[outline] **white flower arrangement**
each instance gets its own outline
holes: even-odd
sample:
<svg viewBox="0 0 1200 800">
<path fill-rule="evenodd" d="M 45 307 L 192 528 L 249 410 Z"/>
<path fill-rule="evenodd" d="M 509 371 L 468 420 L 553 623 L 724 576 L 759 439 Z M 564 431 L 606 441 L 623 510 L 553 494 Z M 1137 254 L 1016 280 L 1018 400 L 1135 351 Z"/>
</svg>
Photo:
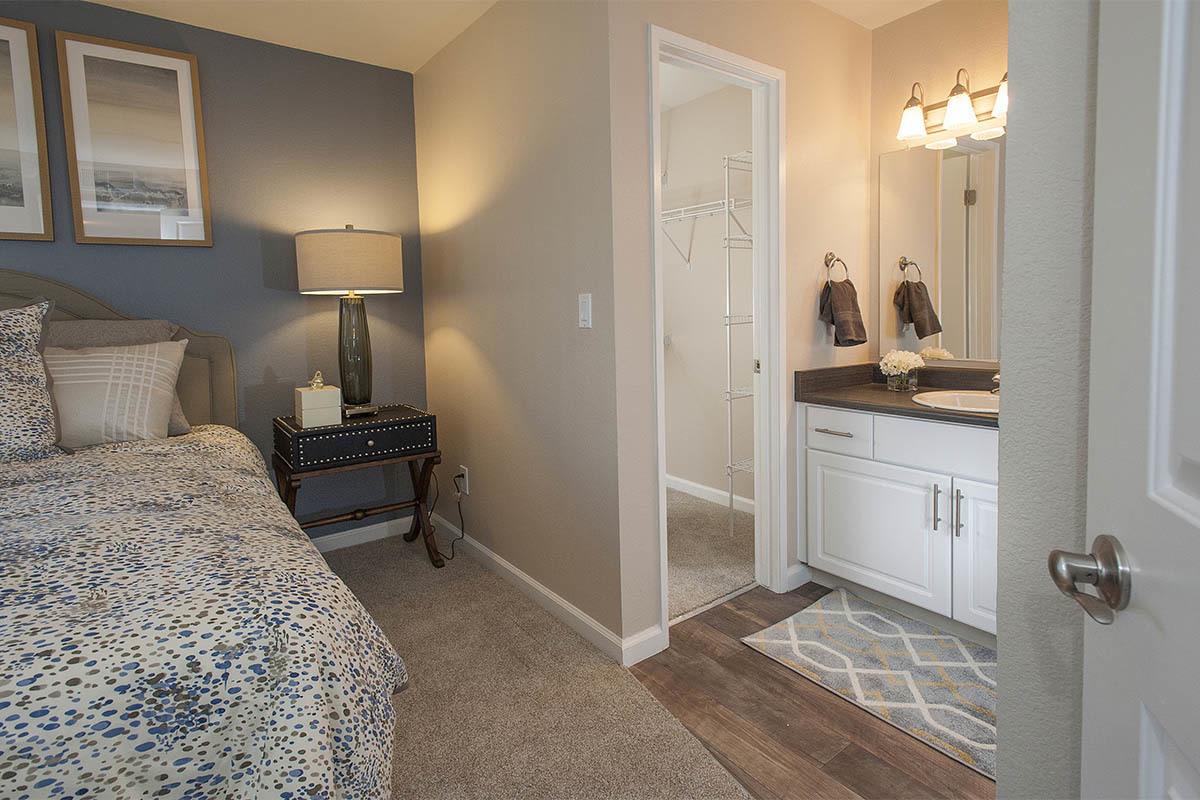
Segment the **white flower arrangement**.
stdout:
<svg viewBox="0 0 1200 800">
<path fill-rule="evenodd" d="M 879 363 L 882 374 L 889 376 L 905 375 L 914 370 L 925 366 L 925 362 L 921 355 L 910 351 L 904 351 L 892 350 L 882 357 Z"/>
<path fill-rule="evenodd" d="M 919 355 L 926 360 L 955 360 L 954 354 L 943 348 L 930 346 L 921 350 Z"/>
</svg>

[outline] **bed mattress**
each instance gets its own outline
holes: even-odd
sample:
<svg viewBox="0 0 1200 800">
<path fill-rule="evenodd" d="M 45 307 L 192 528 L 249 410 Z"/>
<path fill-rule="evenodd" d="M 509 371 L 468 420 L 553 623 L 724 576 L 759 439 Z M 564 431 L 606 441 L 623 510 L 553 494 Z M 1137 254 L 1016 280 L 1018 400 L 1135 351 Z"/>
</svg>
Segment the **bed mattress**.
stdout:
<svg viewBox="0 0 1200 800">
<path fill-rule="evenodd" d="M 256 447 L 232 428 L 205 424 L 184 437 L 101 446 L 34 462 L 0 465 L 0 797 L 374 798 L 389 796 L 394 712 L 389 698 L 408 681 L 405 666 L 368 613 L 329 567 L 277 497 Z"/>
</svg>

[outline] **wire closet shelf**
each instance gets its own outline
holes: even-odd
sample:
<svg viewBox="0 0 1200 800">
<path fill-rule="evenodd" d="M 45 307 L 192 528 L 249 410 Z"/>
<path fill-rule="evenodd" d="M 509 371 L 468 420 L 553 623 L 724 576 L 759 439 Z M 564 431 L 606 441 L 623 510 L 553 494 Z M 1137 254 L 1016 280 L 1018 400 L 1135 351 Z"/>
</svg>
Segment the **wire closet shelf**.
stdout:
<svg viewBox="0 0 1200 800">
<path fill-rule="evenodd" d="M 718 200 L 665 210 L 660 214 L 660 222 L 665 237 L 690 269 L 691 265 L 691 246 L 695 231 L 695 219 L 717 215 L 724 215 L 724 235 L 722 239 L 725 265 L 724 274 L 724 312 L 726 385 L 723 395 L 726 411 L 726 457 L 725 470 L 727 478 L 729 525 L 732 533 L 735 507 L 735 476 L 739 474 L 754 474 L 754 457 L 735 459 L 734 426 L 734 406 L 737 401 L 754 397 L 754 386 L 735 386 L 733 376 L 733 327 L 754 324 L 753 314 L 734 313 L 732 292 L 735 251 L 748 251 L 754 249 L 753 237 L 737 217 L 736 211 L 752 207 L 752 199 L 735 197 L 732 188 L 732 174 L 738 172 L 753 173 L 753 155 L 749 150 L 722 157 L 724 184 L 723 197 Z M 693 220 L 687 251 L 683 249 L 667 230 L 667 225 L 685 220 Z"/>
</svg>

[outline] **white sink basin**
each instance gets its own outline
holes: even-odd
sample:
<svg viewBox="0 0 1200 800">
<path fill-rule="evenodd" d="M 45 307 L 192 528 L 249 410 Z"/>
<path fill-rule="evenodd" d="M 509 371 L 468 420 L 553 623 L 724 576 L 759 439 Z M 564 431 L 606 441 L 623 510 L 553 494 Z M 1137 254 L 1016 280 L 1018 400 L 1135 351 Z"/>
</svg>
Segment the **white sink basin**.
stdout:
<svg viewBox="0 0 1200 800">
<path fill-rule="evenodd" d="M 944 390 L 921 392 L 913 396 L 914 402 L 930 407 L 956 411 L 999 414 L 999 395 L 987 391 L 975 390 Z"/>
</svg>

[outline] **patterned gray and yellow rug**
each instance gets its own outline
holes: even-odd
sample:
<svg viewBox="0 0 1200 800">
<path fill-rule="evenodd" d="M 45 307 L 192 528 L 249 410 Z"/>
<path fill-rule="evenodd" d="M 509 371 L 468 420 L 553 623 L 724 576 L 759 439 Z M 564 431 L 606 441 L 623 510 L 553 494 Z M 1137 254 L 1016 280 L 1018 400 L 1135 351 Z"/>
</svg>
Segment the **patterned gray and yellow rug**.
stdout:
<svg viewBox="0 0 1200 800">
<path fill-rule="evenodd" d="M 924 623 L 867 602 L 839 588 L 788 619 L 742 639 L 744 643 L 811 680 L 843 696 L 896 727 L 994 779 L 996 755 L 996 651 L 956 637 Z"/>
</svg>

